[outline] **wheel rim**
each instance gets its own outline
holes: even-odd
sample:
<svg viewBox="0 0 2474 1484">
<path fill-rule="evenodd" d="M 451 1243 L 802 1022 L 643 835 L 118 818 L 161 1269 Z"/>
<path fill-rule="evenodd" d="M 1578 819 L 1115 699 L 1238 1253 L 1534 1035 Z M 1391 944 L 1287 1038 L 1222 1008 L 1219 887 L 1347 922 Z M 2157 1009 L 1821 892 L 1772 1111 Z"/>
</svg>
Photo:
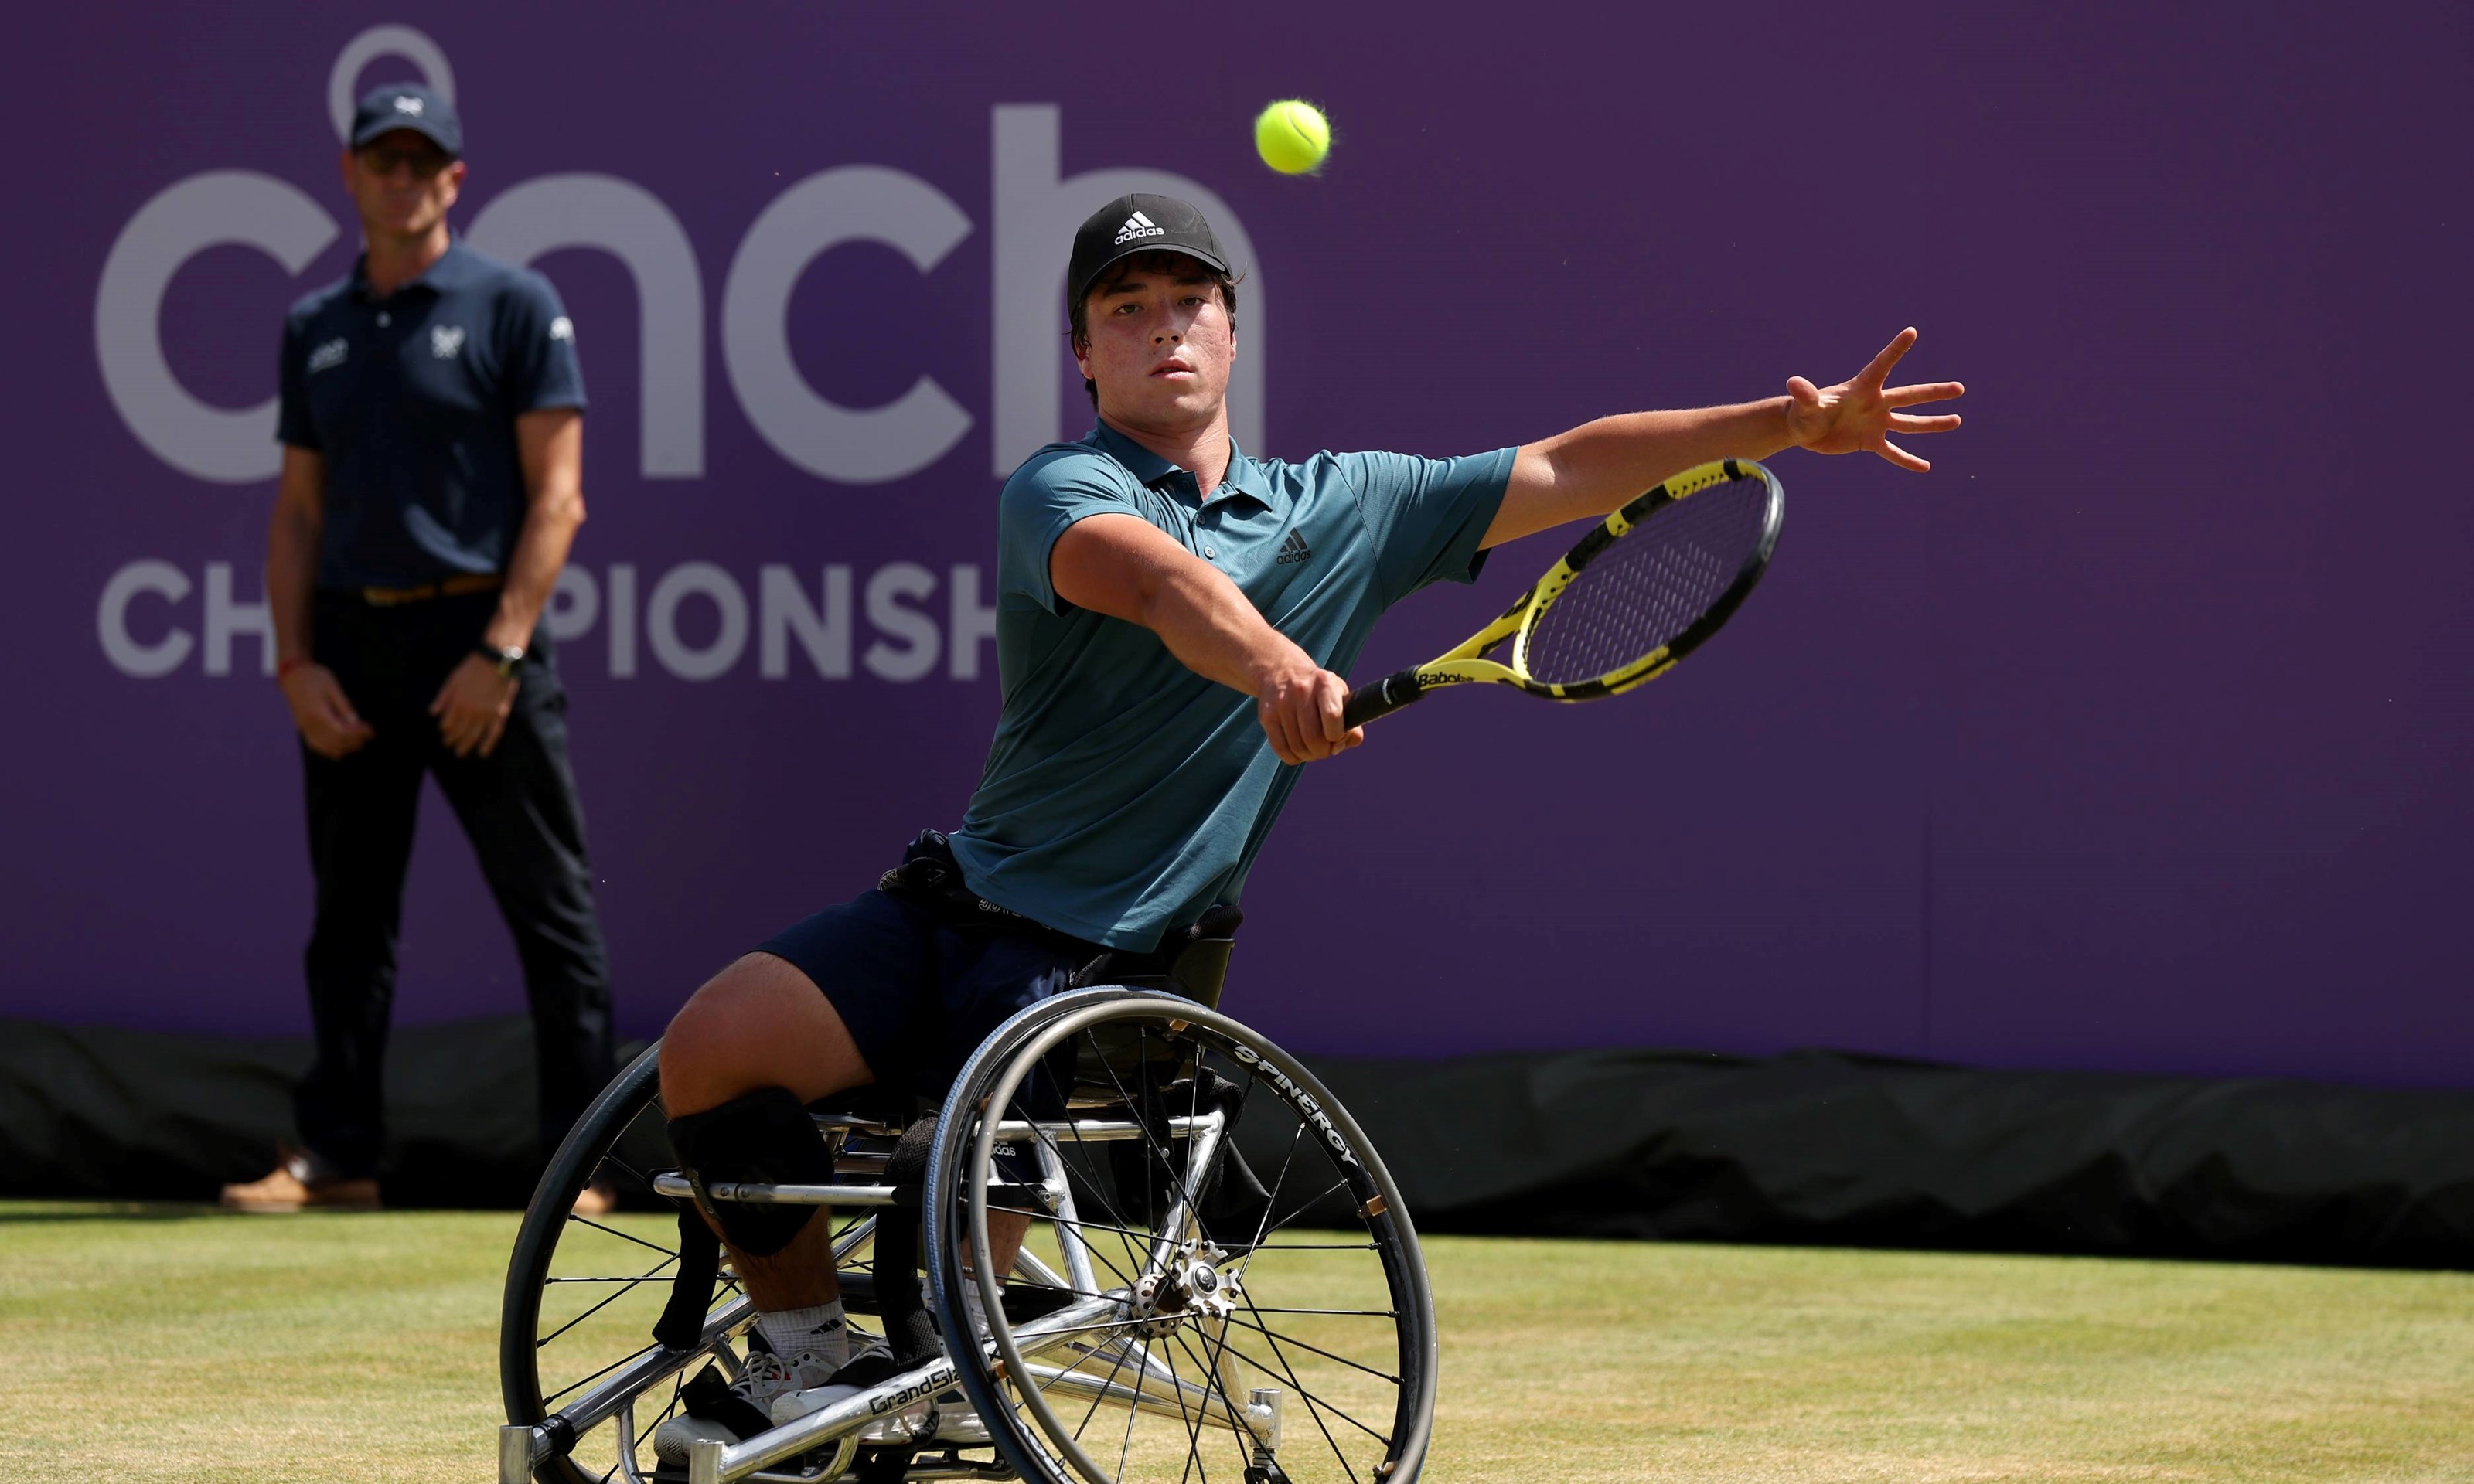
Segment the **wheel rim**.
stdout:
<svg viewBox="0 0 2474 1484">
<path fill-rule="evenodd" d="M 1299 1064 L 1238 1023 L 1179 999 L 1119 996 L 1096 1004 L 1051 1003 L 1048 1014 L 1018 1031 L 1000 1064 L 967 1074 L 949 1103 L 933 1186 L 932 1217 L 961 1209 L 930 1230 L 942 1293 L 971 1282 L 993 1312 L 994 1365 L 963 1352 L 965 1389 L 1008 1443 L 1007 1457 L 1030 1477 L 1100 1481 L 1238 1479 L 1253 1459 L 1238 1409 L 1257 1387 L 1278 1388 L 1283 1405 L 1280 1469 L 1290 1480 L 1397 1484 L 1416 1476 L 1432 1421 L 1434 1326 L 1414 1233 L 1393 1185 L 1357 1127 Z M 1173 1232 L 1184 1141 L 1144 1129 L 1104 1154 L 1072 1131 L 1049 1138 L 1051 1172 L 1067 1171 L 1079 1220 L 1035 1222 L 1031 1243 L 1063 1277 L 1073 1235 L 1089 1242 L 1089 1289 L 1067 1278 L 1062 1295 L 1012 1290 L 1017 1307 L 1113 1296 L 1117 1305 L 1076 1341 L 1062 1342 L 1035 1319 L 1007 1323 L 992 1280 L 963 1270 L 958 1228 L 974 1251 L 987 1251 L 990 1215 L 1020 1214 L 1019 1178 L 988 1181 L 1002 1121 L 1053 1115 L 1065 1063 L 1159 1118 L 1208 1119 L 1199 1080 L 1184 1083 L 1185 1109 L 1172 1109 L 1149 1079 L 1189 1057 L 1237 1089 L 1237 1144 L 1257 1166 L 1267 1204 L 1251 1216 L 1215 1194 Z M 1346 1229 L 1318 1233 L 1310 1223 L 1334 1219 Z"/>
</svg>

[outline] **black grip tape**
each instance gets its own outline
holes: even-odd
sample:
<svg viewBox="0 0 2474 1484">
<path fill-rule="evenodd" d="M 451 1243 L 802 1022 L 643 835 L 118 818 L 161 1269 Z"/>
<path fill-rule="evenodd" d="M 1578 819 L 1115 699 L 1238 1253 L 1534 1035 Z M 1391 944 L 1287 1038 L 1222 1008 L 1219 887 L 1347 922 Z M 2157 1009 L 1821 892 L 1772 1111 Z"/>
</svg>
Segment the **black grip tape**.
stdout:
<svg viewBox="0 0 2474 1484">
<path fill-rule="evenodd" d="M 1405 706 L 1419 699 L 1424 691 L 1413 667 L 1400 671 L 1352 692 L 1345 707 L 1344 728 L 1353 729 Z"/>
</svg>

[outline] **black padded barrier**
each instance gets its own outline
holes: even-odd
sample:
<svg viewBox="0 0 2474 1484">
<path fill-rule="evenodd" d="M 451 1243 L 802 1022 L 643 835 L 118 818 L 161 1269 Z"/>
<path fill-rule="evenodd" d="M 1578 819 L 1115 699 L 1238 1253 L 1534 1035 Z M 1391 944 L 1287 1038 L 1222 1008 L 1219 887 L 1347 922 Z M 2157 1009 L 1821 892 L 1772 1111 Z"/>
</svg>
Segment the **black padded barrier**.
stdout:
<svg viewBox="0 0 2474 1484">
<path fill-rule="evenodd" d="M 1407 1061 L 1308 1057 L 1388 1162 L 1421 1231 L 2077 1253 L 2474 1269 L 2474 1089 L 2398 1089 L 2299 1081 L 1983 1070 L 1815 1051 L 1758 1060 L 1638 1049 Z M 309 1056 L 305 1041 L 182 1036 L 0 1019 L 0 1195 L 210 1201 L 220 1183 L 262 1175 L 289 1121 L 288 1087 Z M 399 1029 L 389 1055 L 387 1200 L 402 1206 L 518 1206 L 536 1178 L 528 1023 L 511 1017 Z M 1282 1152 L 1247 1146 L 1247 1155 L 1269 1183 Z"/>
</svg>

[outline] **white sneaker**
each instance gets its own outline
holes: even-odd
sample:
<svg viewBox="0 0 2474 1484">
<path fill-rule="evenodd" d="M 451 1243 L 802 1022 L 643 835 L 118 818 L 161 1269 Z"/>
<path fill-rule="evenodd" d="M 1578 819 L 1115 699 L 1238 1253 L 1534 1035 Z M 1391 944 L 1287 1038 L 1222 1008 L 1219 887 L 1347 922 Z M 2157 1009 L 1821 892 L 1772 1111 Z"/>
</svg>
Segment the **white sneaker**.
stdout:
<svg viewBox="0 0 2474 1484">
<path fill-rule="evenodd" d="M 774 1395 L 769 1404 L 769 1415 L 776 1425 L 824 1409 L 893 1376 L 893 1357 L 884 1338 L 853 1333 L 856 1348 L 846 1362 L 827 1376 L 820 1376 L 800 1387 L 788 1388 Z"/>
<path fill-rule="evenodd" d="M 716 1441 L 728 1446 L 765 1429 L 771 1407 L 778 1400 L 819 1385 L 833 1369 L 825 1359 L 804 1350 L 786 1360 L 772 1350 L 759 1332 L 751 1330 L 747 1337 L 747 1355 L 740 1376 L 728 1385 L 729 1400 L 750 1409 L 742 1413 L 725 1404 L 723 1417 L 701 1417 L 682 1414 L 666 1421 L 654 1431 L 652 1442 L 656 1458 L 664 1463 L 685 1466 L 691 1442 Z"/>
</svg>

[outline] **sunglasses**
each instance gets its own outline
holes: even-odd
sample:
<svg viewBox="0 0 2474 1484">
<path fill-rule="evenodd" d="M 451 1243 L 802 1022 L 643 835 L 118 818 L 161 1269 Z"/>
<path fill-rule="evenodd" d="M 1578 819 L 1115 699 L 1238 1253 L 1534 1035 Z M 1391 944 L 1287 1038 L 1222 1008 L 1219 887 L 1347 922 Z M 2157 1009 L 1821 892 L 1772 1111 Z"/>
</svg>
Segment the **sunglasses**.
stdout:
<svg viewBox="0 0 2474 1484">
<path fill-rule="evenodd" d="M 432 180 L 453 161 L 444 151 L 433 149 L 372 148 L 357 152 L 364 169 L 381 178 L 393 175 L 399 166 L 407 167 L 416 179 Z"/>
</svg>

